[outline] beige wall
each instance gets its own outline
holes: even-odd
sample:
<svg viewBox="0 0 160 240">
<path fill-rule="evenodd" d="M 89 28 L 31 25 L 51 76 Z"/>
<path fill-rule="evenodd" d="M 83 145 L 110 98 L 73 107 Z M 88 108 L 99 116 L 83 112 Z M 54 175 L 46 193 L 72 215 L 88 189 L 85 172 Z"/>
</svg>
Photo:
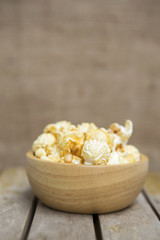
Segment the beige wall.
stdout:
<svg viewBox="0 0 160 240">
<path fill-rule="evenodd" d="M 75 123 L 86 121 L 92 121 L 101 126 L 107 127 L 111 123 L 117 121 L 122 124 L 128 118 L 134 121 L 134 134 L 130 142 L 134 144 L 143 152 L 149 155 L 151 161 L 150 168 L 154 170 L 160 168 L 159 150 L 160 136 L 160 113 L 159 109 L 160 95 L 160 1 L 145 0 L 139 1 L 101 1 L 91 0 L 75 1 L 54 1 L 50 0 L 42 1 L 23 1 L 1 0 L 0 5 L 0 124 L 0 168 L 10 165 L 25 164 L 25 153 L 31 146 L 32 142 L 42 130 L 47 123 L 53 122 L 63 119 L 69 120 Z"/>
</svg>

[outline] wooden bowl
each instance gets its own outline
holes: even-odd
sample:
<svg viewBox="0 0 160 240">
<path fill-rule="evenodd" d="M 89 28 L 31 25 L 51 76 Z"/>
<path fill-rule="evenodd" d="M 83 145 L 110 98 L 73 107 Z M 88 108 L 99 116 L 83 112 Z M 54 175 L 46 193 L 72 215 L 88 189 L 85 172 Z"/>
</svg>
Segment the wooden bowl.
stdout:
<svg viewBox="0 0 160 240">
<path fill-rule="evenodd" d="M 138 162 L 130 164 L 101 166 L 87 165 L 78 165 L 63 163 L 56 163 L 36 158 L 30 150 L 26 155 L 27 157 L 27 172 L 30 183 L 35 194 L 43 203 L 55 209 L 68 212 L 81 213 L 104 213 L 116 211 L 124 208 L 130 205 L 136 198 L 143 186 L 148 169 L 148 159 L 145 155 L 141 155 L 141 160 Z"/>
</svg>

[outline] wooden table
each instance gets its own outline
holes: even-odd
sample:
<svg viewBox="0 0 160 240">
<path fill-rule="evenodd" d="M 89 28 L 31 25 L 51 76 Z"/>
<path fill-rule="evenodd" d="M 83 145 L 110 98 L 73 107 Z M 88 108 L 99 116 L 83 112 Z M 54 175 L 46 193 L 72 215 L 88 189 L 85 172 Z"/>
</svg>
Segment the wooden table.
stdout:
<svg viewBox="0 0 160 240">
<path fill-rule="evenodd" d="M 139 240 L 137 239 L 154 240 L 159 239 L 160 233 L 160 172 L 149 173 L 145 186 L 143 190 L 132 205 L 124 210 L 109 214 L 93 215 L 84 215 L 67 213 L 54 210 L 47 207 L 40 202 L 33 194 L 26 175 L 25 169 L 21 167 L 17 167 L 15 168 L 11 168 L 1 171 L 0 180 L 0 239 L 10 240 L 24 239 L 37 240 L 43 240 L 56 239 L 60 240 L 67 239 L 71 240 L 108 239 L 120 239 L 125 240 L 132 239 Z"/>
</svg>

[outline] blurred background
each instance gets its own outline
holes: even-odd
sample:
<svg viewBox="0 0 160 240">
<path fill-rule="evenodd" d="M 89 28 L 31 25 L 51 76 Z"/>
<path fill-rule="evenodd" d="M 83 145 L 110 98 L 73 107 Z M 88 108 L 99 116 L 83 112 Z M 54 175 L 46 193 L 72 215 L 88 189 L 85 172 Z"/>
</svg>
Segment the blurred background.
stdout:
<svg viewBox="0 0 160 240">
<path fill-rule="evenodd" d="M 160 1 L 152 0 L 133 1 L 129 0 L 98 1 L 94 0 L 26 0 L 0 0 L 0 169 L 9 166 L 25 164 L 25 152 L 30 149 L 33 141 L 42 131 L 46 124 L 62 120 L 69 120 L 75 124 L 86 121 L 95 123 L 99 126 L 108 127 L 113 121 L 124 125 L 125 119 L 131 119 L 134 124 L 134 133 L 130 142 L 138 147 L 140 151 L 148 155 L 150 159 L 150 170 L 156 170 L 160 169 L 160 76 Z"/>
</svg>

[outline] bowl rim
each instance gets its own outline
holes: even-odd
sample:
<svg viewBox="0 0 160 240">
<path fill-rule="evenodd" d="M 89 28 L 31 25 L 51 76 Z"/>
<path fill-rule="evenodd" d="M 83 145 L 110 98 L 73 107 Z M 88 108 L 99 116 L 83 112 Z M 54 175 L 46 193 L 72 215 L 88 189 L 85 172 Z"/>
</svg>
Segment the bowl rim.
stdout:
<svg viewBox="0 0 160 240">
<path fill-rule="evenodd" d="M 144 154 L 140 153 L 140 159 L 141 157 L 140 161 L 133 163 L 116 164 L 110 165 L 93 165 L 77 164 L 65 163 L 61 163 L 53 162 L 49 160 L 44 160 L 39 158 L 34 155 L 32 150 L 26 152 L 26 157 L 30 159 L 34 160 L 38 162 L 49 164 L 60 166 L 67 166 L 88 168 L 109 168 L 118 167 L 116 166 L 121 167 L 125 167 L 125 166 L 129 167 L 138 165 L 146 162 L 148 163 L 149 161 L 148 157 Z"/>
</svg>

